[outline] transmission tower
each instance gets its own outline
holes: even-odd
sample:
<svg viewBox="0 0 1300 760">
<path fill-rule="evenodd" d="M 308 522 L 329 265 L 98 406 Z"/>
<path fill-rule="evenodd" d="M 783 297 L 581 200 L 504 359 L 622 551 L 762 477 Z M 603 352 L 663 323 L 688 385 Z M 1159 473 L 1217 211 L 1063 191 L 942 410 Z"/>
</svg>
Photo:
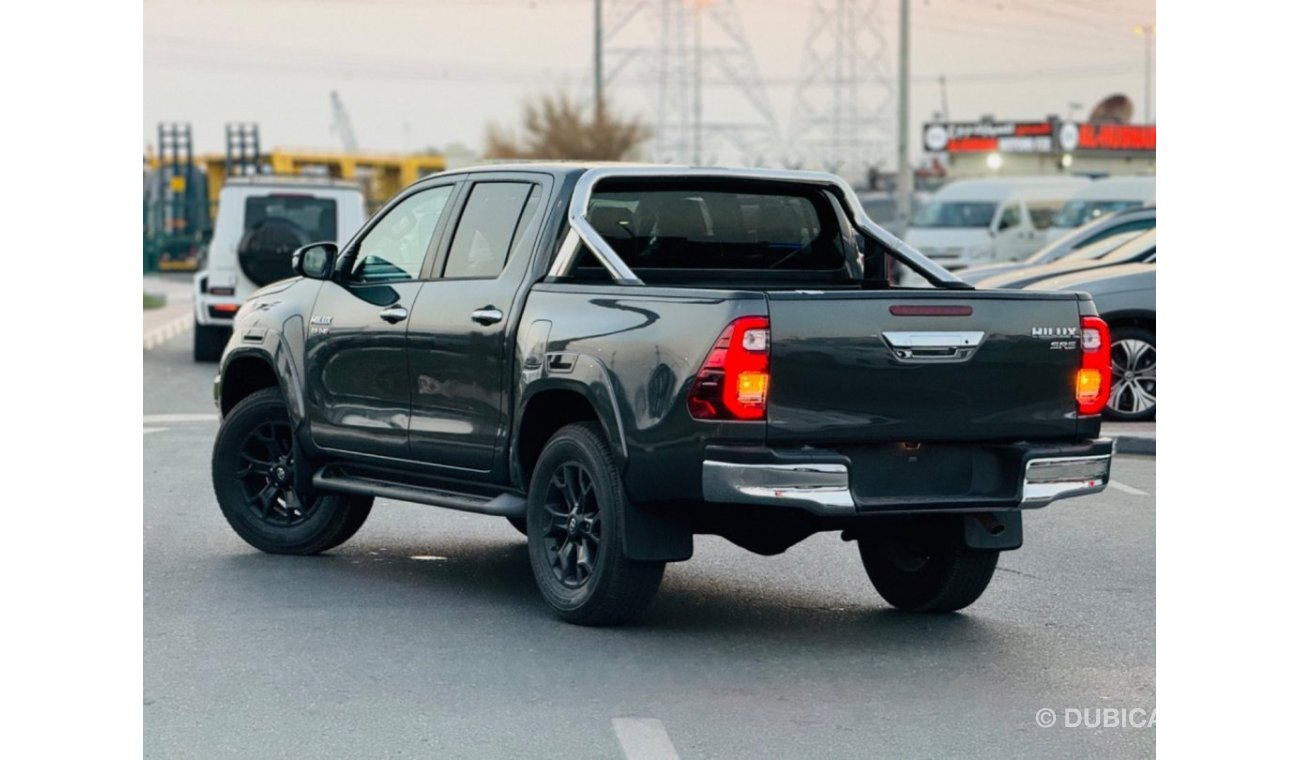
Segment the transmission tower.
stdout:
<svg viewBox="0 0 1300 760">
<path fill-rule="evenodd" d="M 806 168 L 833 171 L 857 182 L 869 169 L 887 162 L 894 136 L 892 126 L 895 86 L 894 75 L 888 64 L 886 39 L 881 30 L 886 28 L 880 0 L 814 0 L 799 81 L 796 87 L 790 133 L 793 142 L 787 150 L 793 164 Z"/>
<path fill-rule="evenodd" d="M 605 0 L 601 31 L 604 47 L 606 85 L 641 84 L 653 118 L 654 133 L 650 148 L 652 161 L 710 164 L 722 161 L 756 164 L 772 161 L 780 147 L 778 123 L 733 0 Z"/>
</svg>

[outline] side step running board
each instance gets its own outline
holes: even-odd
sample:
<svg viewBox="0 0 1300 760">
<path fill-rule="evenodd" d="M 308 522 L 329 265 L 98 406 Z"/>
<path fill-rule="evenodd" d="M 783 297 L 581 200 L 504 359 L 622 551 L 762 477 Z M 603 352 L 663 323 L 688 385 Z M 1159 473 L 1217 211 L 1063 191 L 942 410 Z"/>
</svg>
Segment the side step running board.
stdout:
<svg viewBox="0 0 1300 760">
<path fill-rule="evenodd" d="M 501 494 L 493 498 L 391 482 L 367 477 L 342 474 L 335 469 L 327 467 L 313 475 L 312 484 L 323 491 L 328 491 L 376 496 L 489 515 L 522 518 L 526 515 L 526 500 L 514 494 Z"/>
</svg>

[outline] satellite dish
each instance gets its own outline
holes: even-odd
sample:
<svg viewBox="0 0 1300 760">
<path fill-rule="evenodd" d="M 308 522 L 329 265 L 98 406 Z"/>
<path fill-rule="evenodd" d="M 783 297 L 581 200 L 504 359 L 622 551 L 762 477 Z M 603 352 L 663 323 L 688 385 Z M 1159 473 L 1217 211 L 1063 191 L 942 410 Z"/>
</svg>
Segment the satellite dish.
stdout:
<svg viewBox="0 0 1300 760">
<path fill-rule="evenodd" d="M 1089 122 L 1114 123 L 1129 123 L 1133 115 L 1133 105 L 1130 99 L 1122 94 L 1114 94 L 1100 101 L 1092 110 L 1089 116 Z"/>
</svg>

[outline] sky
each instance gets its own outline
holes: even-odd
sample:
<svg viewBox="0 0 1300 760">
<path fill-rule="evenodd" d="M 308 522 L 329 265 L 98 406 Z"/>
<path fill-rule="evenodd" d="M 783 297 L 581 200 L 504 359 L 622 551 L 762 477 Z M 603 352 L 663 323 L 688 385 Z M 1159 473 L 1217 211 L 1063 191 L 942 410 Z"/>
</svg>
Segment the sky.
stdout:
<svg viewBox="0 0 1300 760">
<path fill-rule="evenodd" d="M 153 145 L 159 121 L 190 121 L 198 152 L 221 152 L 226 122 L 256 121 L 264 147 L 340 148 L 340 137 L 332 127 L 330 91 L 337 91 L 346 106 L 361 149 L 401 153 L 458 143 L 481 151 L 486 125 L 516 126 L 526 99 L 561 90 L 587 100 L 592 90 L 593 0 L 144 0 L 144 144 Z M 911 0 L 911 132 L 919 138 L 922 122 L 933 119 L 943 106 L 939 77 L 944 76 L 949 119 L 1038 119 L 1050 114 L 1082 119 L 1102 97 L 1124 92 L 1134 101 L 1135 121 L 1143 120 L 1145 46 L 1134 26 L 1155 23 L 1155 0 Z M 762 80 L 781 136 L 780 151 L 799 150 L 796 95 L 816 0 L 731 0 L 753 54 L 754 79 Z M 627 50 L 658 45 L 658 33 L 643 16 L 634 20 L 607 39 L 606 68 L 628 63 L 608 77 L 607 93 L 616 110 L 655 121 L 654 79 Z M 856 0 L 872 22 L 858 37 L 867 53 L 879 52 L 879 76 L 896 85 L 899 0 Z M 702 95 L 705 121 L 745 122 L 758 120 L 748 101 L 720 75 L 708 77 Z M 867 94 L 863 108 L 885 107 L 882 127 L 893 134 L 897 106 L 883 94 Z M 705 25 L 701 34 L 704 47 L 729 45 L 720 27 Z M 606 18 L 636 4 L 634 0 L 605 0 Z M 827 103 L 826 89 L 804 90 L 816 102 Z M 912 157 L 920 157 L 919 139 L 912 139 Z"/>
</svg>

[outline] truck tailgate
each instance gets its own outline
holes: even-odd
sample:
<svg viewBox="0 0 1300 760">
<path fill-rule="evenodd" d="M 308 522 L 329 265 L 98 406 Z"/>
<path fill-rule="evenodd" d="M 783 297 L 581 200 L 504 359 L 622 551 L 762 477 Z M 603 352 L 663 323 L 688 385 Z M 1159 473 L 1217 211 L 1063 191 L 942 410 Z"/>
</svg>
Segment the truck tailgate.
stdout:
<svg viewBox="0 0 1300 760">
<path fill-rule="evenodd" d="M 1075 436 L 1078 417 L 1073 385 L 1080 362 L 1078 300 L 1074 294 L 934 290 L 914 293 L 862 291 L 769 293 L 771 332 L 771 384 L 768 401 L 768 441 L 773 444 L 813 444 L 982 440 L 1063 439 Z"/>
</svg>

